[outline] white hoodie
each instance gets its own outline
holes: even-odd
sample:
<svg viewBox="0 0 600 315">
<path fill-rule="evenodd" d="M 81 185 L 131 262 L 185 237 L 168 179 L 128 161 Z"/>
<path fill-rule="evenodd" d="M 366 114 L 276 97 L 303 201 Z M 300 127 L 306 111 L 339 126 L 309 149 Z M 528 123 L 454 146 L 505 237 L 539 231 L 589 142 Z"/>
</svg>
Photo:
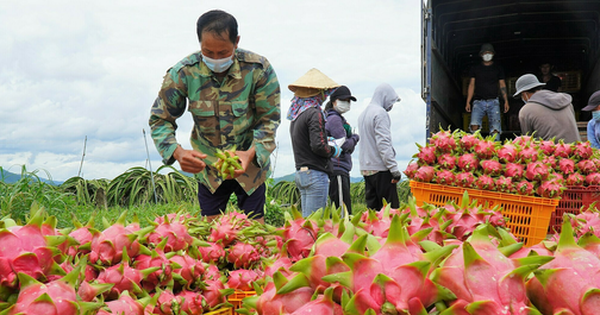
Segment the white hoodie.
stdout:
<svg viewBox="0 0 600 315">
<path fill-rule="evenodd" d="M 383 83 L 378 86 L 369 105 L 363 110 L 358 119 L 358 124 L 361 141 L 359 141 L 359 158 L 361 171 L 388 171 L 395 172 L 399 171 L 397 163 L 395 160 L 395 151 L 392 144 L 391 130 L 390 132 L 391 121 L 388 113 L 399 98 L 397 94 L 389 84 Z"/>
</svg>

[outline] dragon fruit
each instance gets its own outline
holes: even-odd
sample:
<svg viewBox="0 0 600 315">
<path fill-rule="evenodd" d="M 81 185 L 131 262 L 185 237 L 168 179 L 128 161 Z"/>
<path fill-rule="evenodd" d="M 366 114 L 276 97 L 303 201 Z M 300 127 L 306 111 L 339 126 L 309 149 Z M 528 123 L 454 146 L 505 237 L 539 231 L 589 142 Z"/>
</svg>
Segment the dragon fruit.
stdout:
<svg viewBox="0 0 600 315">
<path fill-rule="evenodd" d="M 515 184 L 515 189 L 517 193 L 517 194 L 522 195 L 528 196 L 533 195 L 534 189 L 534 185 L 530 182 L 526 180 L 521 180 L 521 181 Z"/>
<path fill-rule="evenodd" d="M 137 239 L 140 235 L 144 235 L 154 227 L 149 227 L 140 231 L 139 224 L 133 223 L 125 226 L 125 221 L 127 212 L 125 211 L 116 222 L 108 227 L 103 231 L 94 231 L 90 247 L 91 251 L 89 255 L 90 262 L 94 263 L 98 263 L 109 266 L 119 263 L 124 255 L 123 250 L 126 249 L 126 254 L 130 257 L 136 256 L 140 250 L 140 244 Z"/>
<path fill-rule="evenodd" d="M 191 289 L 196 288 L 200 285 L 206 270 L 205 262 L 195 259 L 189 255 L 181 255 L 168 253 L 168 258 L 173 270 L 172 272 L 173 278 L 179 284 L 183 286 L 187 289 Z"/>
<path fill-rule="evenodd" d="M 258 296 L 249 297 L 244 299 L 243 302 L 244 307 L 248 309 L 254 309 L 260 314 L 288 314 L 293 312 L 307 304 L 312 300 L 312 296 L 315 291 L 311 288 L 306 286 L 298 288 L 292 292 L 283 294 L 278 294 L 277 292 L 278 288 L 282 287 L 289 282 L 285 277 L 278 272 L 276 272 L 273 278 L 273 282 L 268 282 L 264 289 L 264 292 Z"/>
<path fill-rule="evenodd" d="M 313 224 L 309 220 L 305 220 L 299 212 L 293 208 L 291 212 L 295 215 L 293 220 L 287 220 L 282 230 L 282 238 L 285 243 L 285 247 L 290 259 L 294 262 L 306 257 L 310 254 L 312 246 L 313 246 L 317 238 L 317 231 L 313 228 Z"/>
<path fill-rule="evenodd" d="M 261 278 L 261 274 L 257 270 L 242 269 L 231 271 L 229 275 L 229 279 L 226 284 L 226 287 L 238 290 L 247 291 L 253 290 L 253 283 L 257 281 Z"/>
<path fill-rule="evenodd" d="M 480 141 L 475 145 L 474 151 L 476 155 L 479 159 L 489 159 L 496 154 L 496 146 L 495 142 L 489 139 L 485 139 Z"/>
<path fill-rule="evenodd" d="M 429 142 L 431 146 L 438 150 L 441 153 L 453 151 L 457 146 L 456 140 L 454 136 L 456 130 L 453 134 L 448 130 L 440 130 L 440 131 L 432 135 Z"/>
<path fill-rule="evenodd" d="M 251 244 L 238 241 L 228 249 L 227 254 L 227 260 L 233 264 L 236 269 L 241 268 L 249 268 L 255 264 L 260 261 L 260 256 L 256 248 Z"/>
<path fill-rule="evenodd" d="M 594 172 L 595 173 L 588 174 L 585 178 L 585 183 L 588 185 L 600 185 L 600 173 Z"/>
<path fill-rule="evenodd" d="M 593 149 L 590 143 L 591 142 L 586 141 L 584 142 L 577 142 L 574 146 L 573 151 L 573 155 L 579 158 L 580 159 L 589 159 L 593 154 Z"/>
<path fill-rule="evenodd" d="M 161 222 L 163 223 L 156 223 L 155 229 L 148 235 L 148 243 L 151 244 L 157 245 L 164 239 L 169 239 L 165 245 L 164 252 L 173 252 L 187 249 L 187 247 L 193 243 L 193 239 L 189 234 L 186 226 L 183 225 L 177 218 L 171 219 L 166 215 Z"/>
<path fill-rule="evenodd" d="M 518 180 L 522 178 L 524 173 L 524 167 L 522 164 L 512 163 L 507 163 L 505 166 L 504 175 L 505 177 L 509 177 L 513 179 L 514 180 Z"/>
<path fill-rule="evenodd" d="M 176 294 L 177 299 L 181 300 L 181 304 L 179 306 L 180 310 L 182 314 L 203 314 L 204 306 L 206 303 L 206 299 L 202 295 L 197 292 L 188 291 L 187 289 L 182 291 Z"/>
<path fill-rule="evenodd" d="M 498 149 L 497 153 L 499 160 L 500 160 L 506 163 L 510 163 L 515 162 L 519 155 L 518 150 L 515 144 L 507 141 L 503 146 Z"/>
<path fill-rule="evenodd" d="M 555 144 L 556 143 L 552 140 L 543 140 L 539 145 L 539 149 L 544 155 L 548 156 L 552 156 L 556 147 Z"/>
<path fill-rule="evenodd" d="M 213 262 L 214 263 L 218 263 L 225 258 L 225 251 L 223 247 L 222 242 L 206 242 L 203 246 L 197 247 L 201 258 L 204 262 L 209 263 Z"/>
<path fill-rule="evenodd" d="M 419 166 L 416 162 L 411 162 L 407 167 L 404 172 L 405 175 L 410 179 L 414 178 L 414 176 Z"/>
<path fill-rule="evenodd" d="M 500 176 L 496 179 L 496 190 L 500 192 L 508 193 L 512 193 L 514 190 L 514 188 L 512 180 L 510 177 Z"/>
<path fill-rule="evenodd" d="M 466 152 L 470 152 L 476 145 L 481 139 L 479 132 L 480 131 L 476 131 L 474 134 L 465 134 L 460 138 L 459 143 L 460 147 Z"/>
<path fill-rule="evenodd" d="M 419 148 L 419 152 L 413 157 L 418 158 L 418 164 L 421 165 L 434 165 L 436 162 L 437 156 L 435 151 L 436 149 L 435 147 L 427 146 L 421 146 L 417 144 Z"/>
<path fill-rule="evenodd" d="M 333 301 L 333 288 L 328 288 L 324 293 L 324 295 L 320 295 L 303 306 L 294 311 L 291 315 L 318 314 L 322 314 L 343 315 L 344 313 L 342 307 L 338 304 Z"/>
<path fill-rule="evenodd" d="M 173 266 L 172 268 L 171 263 L 164 254 L 163 249 L 168 239 L 163 239 L 159 246 L 149 254 L 141 254 L 136 257 L 133 266 L 139 270 L 146 270 L 154 267 L 158 268 L 157 270 L 148 274 L 143 278 L 141 283 L 144 290 L 150 291 L 157 287 L 166 285 L 173 280 L 172 274 Z"/>
<path fill-rule="evenodd" d="M 232 211 L 219 216 L 218 219 L 212 222 L 211 231 L 208 241 L 216 243 L 221 243 L 223 247 L 226 247 L 233 243 L 244 228 L 249 227 L 251 223 L 243 213 Z"/>
<path fill-rule="evenodd" d="M 558 196 L 563 193 L 561 192 L 567 188 L 563 184 L 561 178 L 557 177 L 552 178 L 542 182 L 538 188 L 537 194 L 541 196 L 549 198 L 553 198 Z"/>
<path fill-rule="evenodd" d="M 501 175 L 503 171 L 503 167 L 501 163 L 496 159 L 490 159 L 488 160 L 484 160 L 480 162 L 481 167 L 483 171 L 483 173 L 492 176 L 496 176 Z"/>
<path fill-rule="evenodd" d="M 490 176 L 485 174 L 480 176 L 475 180 L 474 187 L 481 190 L 494 190 L 495 188 L 495 183 L 494 179 Z"/>
<path fill-rule="evenodd" d="M 590 160 L 580 160 L 576 165 L 577 169 L 581 171 L 581 173 L 585 175 L 590 174 L 597 171 L 597 168 L 594 162 Z"/>
<path fill-rule="evenodd" d="M 562 174 L 567 175 L 571 174 L 575 172 L 575 162 L 570 159 L 564 158 L 559 160 L 558 165 L 558 169 Z"/>
<path fill-rule="evenodd" d="M 563 143 L 565 142 L 561 139 L 558 144 L 556 144 L 554 155 L 561 158 L 570 158 L 573 151 L 573 145 L 569 143 Z"/>
<path fill-rule="evenodd" d="M 529 163 L 526 168 L 525 175 L 526 178 L 531 181 L 542 181 L 548 178 L 549 174 L 549 170 L 548 166 L 540 162 L 532 162 L 534 163 Z"/>
<path fill-rule="evenodd" d="M 532 136 L 528 135 L 520 135 L 522 136 L 517 136 L 513 141 L 513 143 L 519 146 L 524 146 L 531 143 L 533 140 Z"/>
<path fill-rule="evenodd" d="M 445 311 L 449 314 L 512 314 L 525 315 L 532 311 L 528 304 L 525 287 L 525 280 L 529 274 L 551 258 L 542 256 L 533 258 L 518 260 L 511 260 L 499 251 L 496 245 L 491 242 L 487 233 L 487 227 L 483 225 L 475 230 L 470 239 L 462 244 L 459 249 L 453 252 L 432 275 L 434 282 L 446 288 L 456 295 L 456 301 Z"/>
<path fill-rule="evenodd" d="M 477 157 L 473 154 L 471 153 L 467 153 L 462 155 L 457 159 L 457 165 L 460 170 L 463 171 L 469 172 L 474 171 L 479 167 L 479 161 Z"/>
<path fill-rule="evenodd" d="M 472 173 L 468 172 L 461 172 L 456 175 L 456 184 L 460 187 L 468 188 L 472 188 L 475 183 L 476 179 L 476 178 Z"/>
<path fill-rule="evenodd" d="M 435 168 L 431 166 L 421 166 L 416 172 L 414 178 L 414 180 L 422 182 L 427 182 L 425 183 L 431 182 L 435 174 Z"/>
<path fill-rule="evenodd" d="M 544 156 L 541 161 L 542 163 L 547 165 L 548 166 L 552 169 L 556 169 L 558 165 L 557 159 L 553 156 Z"/>
<path fill-rule="evenodd" d="M 580 186 L 584 184 L 585 178 L 584 176 L 578 173 L 571 173 L 573 174 L 569 174 L 565 179 L 565 184 L 571 186 Z"/>
<path fill-rule="evenodd" d="M 120 295 L 117 299 L 106 302 L 106 308 L 109 310 L 101 309 L 98 311 L 97 315 L 108 315 L 112 314 L 129 315 L 144 315 L 152 313 L 152 306 L 147 306 L 140 301 L 135 299 L 129 295 L 129 292 L 125 291 Z"/>
<path fill-rule="evenodd" d="M 577 245 L 573 236 L 573 231 L 569 220 L 566 217 L 563 221 L 560 237 L 557 248 L 554 254 L 554 259 L 546 264 L 544 268 L 535 272 L 535 278 L 530 279 L 527 283 L 527 294 L 533 304 L 544 314 L 596 314 L 600 308 L 599 293 L 599 279 L 596 271 L 600 269 L 600 259 L 595 255 Z"/>
<path fill-rule="evenodd" d="M 456 166 L 457 158 L 456 156 L 449 153 L 445 153 L 438 157 L 438 165 L 440 165 L 442 169 L 451 170 L 453 170 Z"/>
<path fill-rule="evenodd" d="M 527 163 L 534 162 L 539 160 L 539 153 L 538 149 L 535 145 L 531 144 L 528 144 L 521 148 L 519 152 L 519 159 Z"/>
<path fill-rule="evenodd" d="M 441 171 L 437 171 L 435 176 L 434 179 L 435 182 L 442 185 L 447 185 L 451 186 L 454 185 L 455 181 L 455 175 L 452 171 L 448 170 L 443 170 Z"/>
<path fill-rule="evenodd" d="M 100 271 L 97 279 L 98 283 L 114 284 L 110 291 L 106 292 L 105 296 L 110 299 L 115 299 L 125 291 L 137 294 L 142 292 L 140 287 L 142 280 L 150 274 L 160 269 L 160 267 L 153 267 L 143 270 L 139 270 L 132 268 L 129 264 L 129 257 L 126 256 L 126 250 L 124 253 L 124 260 L 120 264 L 111 266 L 105 269 Z"/>
</svg>

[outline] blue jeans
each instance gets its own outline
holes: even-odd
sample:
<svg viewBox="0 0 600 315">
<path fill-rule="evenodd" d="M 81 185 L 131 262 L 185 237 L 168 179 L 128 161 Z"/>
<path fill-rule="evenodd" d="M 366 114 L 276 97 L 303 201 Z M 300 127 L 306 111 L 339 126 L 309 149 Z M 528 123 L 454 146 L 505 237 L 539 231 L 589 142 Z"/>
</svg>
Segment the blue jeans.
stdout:
<svg viewBox="0 0 600 315">
<path fill-rule="evenodd" d="M 301 198 L 301 208 L 303 217 L 306 217 L 317 210 L 326 206 L 327 202 L 329 187 L 329 177 L 327 173 L 309 169 L 307 170 L 298 170 L 295 174 L 295 183 L 300 192 Z"/>
<path fill-rule="evenodd" d="M 502 132 L 501 127 L 500 104 L 498 98 L 494 99 L 484 100 L 477 100 L 473 101 L 473 105 L 470 124 L 471 126 L 476 125 L 481 129 L 483 116 L 488 115 L 489 129 L 489 133 L 491 134 L 495 131 L 497 132 L 496 136 L 496 140 L 499 140 L 501 132 Z M 472 132 L 476 131 L 471 129 L 471 133 Z"/>
</svg>

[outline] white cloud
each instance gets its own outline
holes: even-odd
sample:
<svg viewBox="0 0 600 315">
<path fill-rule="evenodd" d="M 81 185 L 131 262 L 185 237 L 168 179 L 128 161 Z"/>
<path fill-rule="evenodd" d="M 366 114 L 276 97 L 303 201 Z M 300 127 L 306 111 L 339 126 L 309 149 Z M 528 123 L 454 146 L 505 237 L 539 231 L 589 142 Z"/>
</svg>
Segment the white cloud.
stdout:
<svg viewBox="0 0 600 315">
<path fill-rule="evenodd" d="M 51 1 L 32 0 L 0 2 L 0 83 L 0 166 L 13 169 L 17 165 L 26 165 L 28 170 L 43 169 L 61 181 L 77 175 L 80 166 L 84 137 L 88 138 L 86 155 L 82 171 L 86 178 L 113 178 L 131 167 L 146 165 L 146 152 L 142 131 L 150 132 L 147 123 L 150 107 L 156 96 L 166 70 L 198 47 L 195 26 L 198 16 L 209 9 L 220 8 L 232 13 L 238 20 L 241 39 L 240 46 L 266 56 L 274 66 L 282 88 L 282 122 L 277 137 L 278 147 L 275 177 L 294 172 L 293 158 L 288 131 L 289 123 L 285 118 L 292 95 L 286 86 L 315 66 L 336 81 L 349 86 L 359 100 L 347 117 L 352 125 L 356 119 L 379 83 L 386 82 L 394 86 L 403 100 L 390 114 L 394 125 L 394 145 L 399 163 L 406 164 L 416 149 L 414 142 L 424 143 L 425 132 L 424 105 L 420 98 L 420 3 L 411 0 L 341 1 L 322 1 L 278 2 L 259 0 L 248 5 L 246 1 L 205 1 L 183 0 L 174 2 L 150 1 L 106 1 L 91 3 L 61 0 Z M 187 112 L 178 122 L 179 126 L 177 137 L 184 147 L 189 147 L 189 133 L 193 124 Z M 161 166 L 161 160 L 148 133 L 147 138 L 153 169 Z M 351 175 L 359 176 L 357 166 Z"/>
</svg>

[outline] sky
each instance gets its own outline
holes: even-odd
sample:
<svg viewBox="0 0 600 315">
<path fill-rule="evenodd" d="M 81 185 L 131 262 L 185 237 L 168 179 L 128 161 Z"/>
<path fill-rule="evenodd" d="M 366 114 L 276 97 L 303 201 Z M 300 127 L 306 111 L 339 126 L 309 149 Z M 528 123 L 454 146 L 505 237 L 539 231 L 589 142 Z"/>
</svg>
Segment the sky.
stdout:
<svg viewBox="0 0 600 315">
<path fill-rule="evenodd" d="M 425 144 L 425 105 L 421 97 L 420 0 L 375 0 L 231 1 L 183 0 L 163 1 L 147 0 L 113 1 L 32 0 L 12 1 L 0 0 L 0 168 L 19 174 L 23 165 L 29 171 L 38 171 L 41 177 L 50 174 L 53 180 L 60 181 L 79 175 L 87 179 L 112 179 L 136 166 L 157 169 L 163 163 L 152 141 L 148 124 L 149 112 L 167 69 L 192 52 L 199 50 L 195 26 L 199 16 L 210 9 L 222 9 L 234 15 L 238 21 L 240 38 L 239 47 L 265 56 L 273 66 L 280 82 L 282 122 L 277 132 L 278 147 L 271 157 L 274 165 L 273 176 L 279 177 L 293 173 L 295 169 L 286 113 L 293 95 L 286 87 L 312 68 L 316 68 L 338 83 L 348 86 L 358 100 L 345 115 L 350 125 L 356 126 L 358 116 L 369 103 L 376 86 L 385 82 L 393 86 L 402 100 L 390 111 L 393 142 L 399 167 L 402 171 L 417 151 L 416 143 Z M 185 148 L 190 149 L 191 116 L 187 113 L 178 120 L 177 140 Z M 352 156 L 355 164 L 350 176 L 360 177 L 356 150 Z"/>
</svg>

